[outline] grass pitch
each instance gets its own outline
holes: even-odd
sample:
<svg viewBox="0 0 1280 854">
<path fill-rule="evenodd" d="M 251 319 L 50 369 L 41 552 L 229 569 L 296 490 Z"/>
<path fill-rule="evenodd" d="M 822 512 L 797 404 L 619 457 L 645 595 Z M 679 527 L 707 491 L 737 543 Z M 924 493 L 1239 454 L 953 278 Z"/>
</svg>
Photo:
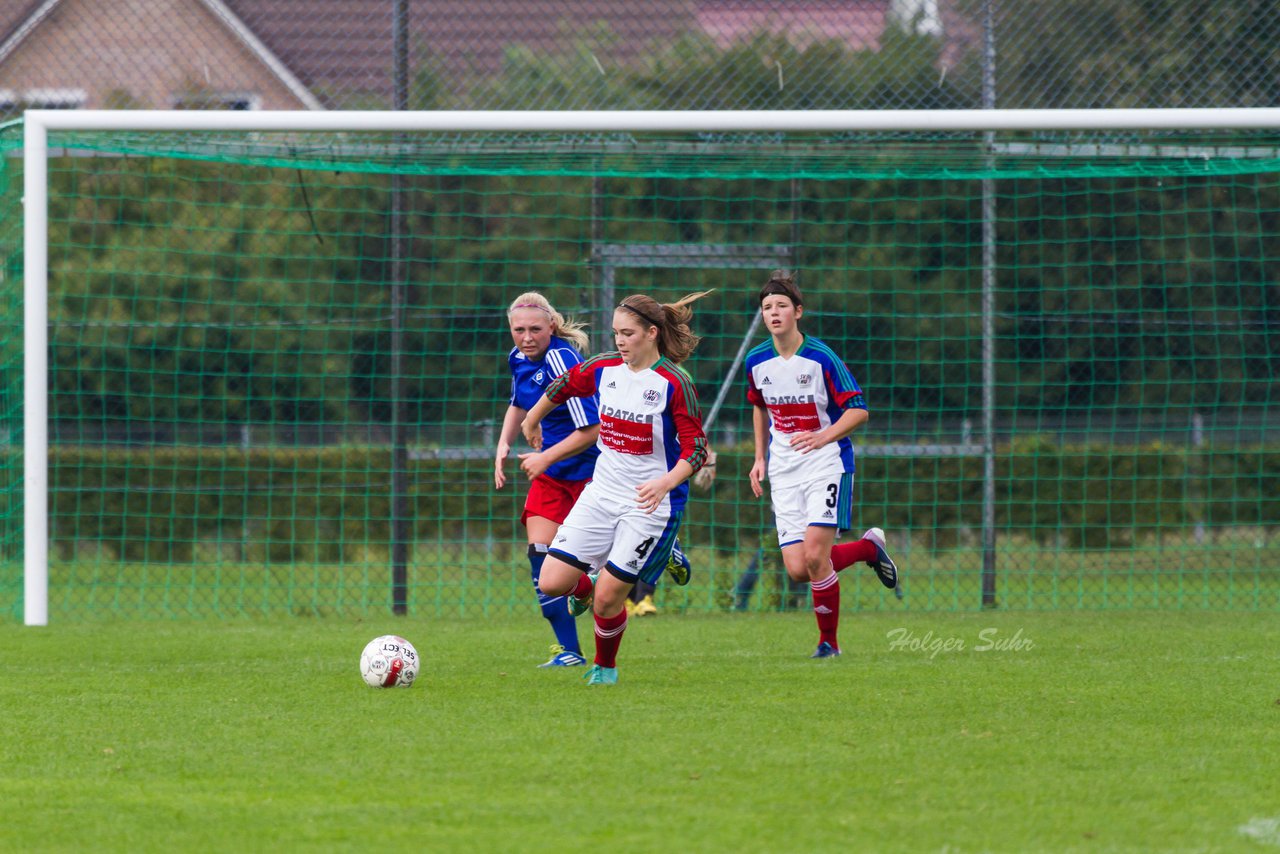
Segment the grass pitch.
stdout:
<svg viewBox="0 0 1280 854">
<path fill-rule="evenodd" d="M 537 617 L 455 620 L 396 619 L 57 623 L 42 630 L 0 625 L 0 850 L 175 850 L 582 851 L 1261 851 L 1280 845 L 1280 785 L 1275 748 L 1280 722 L 1280 661 L 1275 614 L 1113 612 L 844 615 L 842 659 L 810 661 L 817 634 L 809 613 L 658 616 L 632 620 L 623 644 L 619 686 L 587 688 L 579 670 L 538 670 L 550 634 Z M 390 631 L 410 637 L 425 659 L 424 677 L 409 690 L 369 690 L 356 673 L 359 652 L 368 639 Z"/>
</svg>

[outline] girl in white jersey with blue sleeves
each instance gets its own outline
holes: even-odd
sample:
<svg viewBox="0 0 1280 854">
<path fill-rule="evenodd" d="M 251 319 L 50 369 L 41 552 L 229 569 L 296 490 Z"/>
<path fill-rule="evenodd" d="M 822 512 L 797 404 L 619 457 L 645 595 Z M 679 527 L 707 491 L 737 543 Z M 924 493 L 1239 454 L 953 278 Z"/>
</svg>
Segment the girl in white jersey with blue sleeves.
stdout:
<svg viewBox="0 0 1280 854">
<path fill-rule="evenodd" d="M 625 298 L 614 313 L 613 330 L 618 352 L 602 354 L 573 367 L 553 383 L 524 419 L 523 432 L 533 448 L 542 446 L 542 419 L 565 400 L 599 395 L 600 428 L 595 473 L 557 533 L 541 571 L 540 588 L 548 596 L 571 595 L 581 609 L 594 604 L 596 653 L 587 684 L 604 685 L 617 683 L 616 655 L 627 623 L 626 598 L 638 580 L 654 583 L 667 568 L 688 494 L 687 480 L 707 462 L 707 449 L 696 392 L 690 376 L 677 365 L 691 354 L 699 339 L 689 330 L 690 303 L 706 294 L 700 292 L 668 305 L 639 294 Z M 602 565 L 594 590 L 587 572 Z"/>
<path fill-rule="evenodd" d="M 849 529 L 852 518 L 852 490 L 855 465 L 850 434 L 869 419 L 863 392 L 843 361 L 825 343 L 801 333 L 797 325 L 804 312 L 801 294 L 792 277 L 784 271 L 775 271 L 759 294 L 762 317 L 772 338 L 749 352 L 746 361 L 747 400 L 753 405 L 755 460 L 749 474 L 752 491 L 759 498 L 763 493 L 761 482 L 767 475 L 785 569 L 794 581 L 809 581 L 820 638 L 813 658 L 829 658 L 841 654 L 837 634 L 840 604 L 838 571 L 857 562 L 869 563 L 887 588 L 897 587 L 897 568 L 886 552 L 883 530 L 870 528 L 860 540 L 834 546 L 837 533 Z"/>
</svg>

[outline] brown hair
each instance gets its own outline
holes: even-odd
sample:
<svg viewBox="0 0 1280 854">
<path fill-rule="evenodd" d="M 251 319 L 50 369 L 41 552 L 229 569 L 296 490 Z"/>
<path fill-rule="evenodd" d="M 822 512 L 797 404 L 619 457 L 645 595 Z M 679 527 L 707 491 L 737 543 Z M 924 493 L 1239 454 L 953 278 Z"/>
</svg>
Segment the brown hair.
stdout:
<svg viewBox="0 0 1280 854">
<path fill-rule="evenodd" d="M 772 272 L 769 279 L 759 292 L 759 301 L 762 305 L 766 297 L 772 295 L 780 295 L 787 296 L 795 306 L 800 307 L 803 303 L 799 288 L 795 283 L 793 274 L 785 270 L 779 269 Z"/>
<path fill-rule="evenodd" d="M 552 334 L 563 339 L 572 345 L 581 353 L 585 353 L 589 343 L 585 328 L 586 324 L 565 317 L 555 310 L 544 296 L 537 292 L 526 292 L 515 298 L 507 310 L 508 318 L 515 310 L 529 308 L 541 310 L 549 316 Z"/>
<path fill-rule="evenodd" d="M 622 300 L 618 308 L 626 309 L 637 316 L 646 324 L 658 328 L 657 344 L 660 354 L 675 364 L 681 363 L 690 356 L 701 339 L 692 332 L 688 324 L 692 317 L 692 309 L 687 306 L 693 302 L 713 292 L 709 290 L 688 295 L 671 304 L 664 304 L 644 295 L 631 295 Z"/>
</svg>

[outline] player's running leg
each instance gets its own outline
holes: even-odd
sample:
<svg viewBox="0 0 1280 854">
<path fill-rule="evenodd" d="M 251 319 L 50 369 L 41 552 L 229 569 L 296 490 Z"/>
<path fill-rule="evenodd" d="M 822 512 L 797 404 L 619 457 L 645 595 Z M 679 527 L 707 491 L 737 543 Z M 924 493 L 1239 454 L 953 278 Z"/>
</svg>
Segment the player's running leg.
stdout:
<svg viewBox="0 0 1280 854">
<path fill-rule="evenodd" d="M 830 552 L 836 531 L 834 527 L 809 525 L 803 541 L 790 544 L 782 549 L 784 562 L 789 576 L 797 581 L 807 579 L 810 583 L 815 618 L 819 631 L 819 645 L 814 657 L 828 657 L 839 655 L 838 629 L 840 610 L 839 576 L 831 567 Z"/>
<path fill-rule="evenodd" d="M 897 588 L 898 574 L 896 565 L 887 553 L 883 529 L 874 527 L 867 530 L 861 539 L 835 545 L 832 550 L 831 559 L 833 569 L 838 572 L 855 563 L 866 563 L 873 569 L 884 586 L 891 589 Z"/>
<path fill-rule="evenodd" d="M 578 637 L 576 624 L 568 608 L 563 595 L 549 595 L 540 588 L 540 578 L 549 543 L 559 528 L 558 522 L 536 514 L 531 514 L 524 520 L 530 539 L 527 555 L 531 570 L 532 581 L 542 614 L 552 629 L 556 642 L 553 647 L 551 659 L 541 666 L 573 666 L 585 663 Z"/>
<path fill-rule="evenodd" d="M 673 545 L 670 557 L 666 567 L 666 571 L 678 586 L 686 586 L 691 579 L 692 567 L 678 540 Z"/>
<path fill-rule="evenodd" d="M 531 567 L 533 584 L 543 616 L 551 627 L 557 642 L 552 646 L 552 657 L 539 667 L 579 666 L 586 663 L 579 643 L 576 623 L 569 611 L 565 596 L 549 596 L 539 589 L 539 578 L 546 555 L 546 546 L 542 544 L 530 544 L 528 554 Z"/>
<path fill-rule="evenodd" d="M 599 685 L 616 684 L 618 678 L 617 669 L 617 654 L 625 631 L 628 618 L 624 605 L 633 584 L 614 575 L 606 568 L 599 575 L 594 605 L 594 614 L 596 653 L 592 667 L 585 676 L 588 685 Z"/>
</svg>

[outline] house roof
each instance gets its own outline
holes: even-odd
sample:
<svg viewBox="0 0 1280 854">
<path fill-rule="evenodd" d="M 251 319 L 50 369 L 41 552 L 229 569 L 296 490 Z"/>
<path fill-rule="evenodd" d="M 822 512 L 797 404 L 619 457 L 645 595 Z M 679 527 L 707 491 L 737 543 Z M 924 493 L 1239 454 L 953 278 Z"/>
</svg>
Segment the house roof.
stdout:
<svg viewBox="0 0 1280 854">
<path fill-rule="evenodd" d="M 491 75 L 501 69 L 511 47 L 519 45 L 540 56 L 574 58 L 574 47 L 585 46 L 602 71 L 655 52 L 686 32 L 704 32 L 724 45 L 763 31 L 786 33 L 800 48 L 817 39 L 836 39 L 856 50 L 878 50 L 895 3 L 911 9 L 912 0 L 408 0 L 411 63 L 430 61 L 446 80 L 454 82 Z M 388 0 L 225 0 L 226 4 L 315 91 L 338 100 L 354 92 L 364 92 L 384 103 L 390 99 L 392 83 L 392 3 Z M 947 39 L 943 64 L 949 64 L 980 35 L 955 9 L 956 0 L 937 0 Z M 606 38 L 599 24 L 613 34 Z"/>
<path fill-rule="evenodd" d="M 523 45 L 539 55 L 562 55 L 576 44 L 585 42 L 605 68 L 648 51 L 654 41 L 668 40 L 693 27 L 696 0 L 408 0 L 410 49 L 415 61 L 431 61 L 449 78 L 484 76 L 500 70 L 510 45 Z M 389 0 L 226 0 L 227 5 L 244 21 L 316 91 L 359 90 L 385 98 L 391 94 L 392 26 Z M 606 43 L 594 25 L 603 22 L 617 37 L 616 43 Z"/>
<path fill-rule="evenodd" d="M 797 2 L 781 10 L 776 3 L 739 1 L 702 3 L 695 14 L 701 28 L 723 47 L 760 32 L 788 35 L 800 48 L 812 41 L 831 39 L 845 42 L 855 49 L 877 49 L 885 29 L 889 3 L 885 0 L 846 0 L 842 2 Z"/>
<path fill-rule="evenodd" d="M 815 39 L 838 39 L 856 50 L 878 50 L 893 7 L 926 0 L 408 0 L 411 64 L 430 62 L 450 89 L 500 71 L 513 46 L 522 46 L 534 54 L 577 62 L 576 46 L 589 50 L 594 64 L 586 73 L 596 73 L 656 52 L 685 32 L 702 32 L 724 45 L 763 31 L 785 33 L 800 47 Z M 357 107 L 388 104 L 392 87 L 392 0 L 199 0 L 304 102 L 317 109 L 322 99 L 331 106 Z M 32 30 L 61 0 L 0 0 L 0 60 Z M 948 65 L 981 35 L 954 10 L 956 0 L 938 0 L 948 39 L 942 63 Z"/>
<path fill-rule="evenodd" d="M 0 62 L 2 62 L 57 5 L 60 0 L 33 0 L 24 3 L 10 1 L 0 3 Z"/>
</svg>

